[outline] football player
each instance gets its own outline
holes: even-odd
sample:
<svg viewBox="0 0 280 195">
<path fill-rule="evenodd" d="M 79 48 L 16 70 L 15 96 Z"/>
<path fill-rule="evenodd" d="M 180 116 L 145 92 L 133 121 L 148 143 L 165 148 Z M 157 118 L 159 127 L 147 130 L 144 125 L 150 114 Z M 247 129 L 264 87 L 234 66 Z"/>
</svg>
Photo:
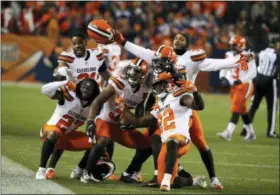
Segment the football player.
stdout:
<svg viewBox="0 0 280 195">
<path fill-rule="evenodd" d="M 103 51 L 99 49 L 86 49 L 87 44 L 85 34 L 77 33 L 72 36 L 72 50 L 68 51 L 64 51 L 59 55 L 58 60 L 58 66 L 53 73 L 57 80 L 62 80 L 66 77 L 71 80 L 75 82 L 81 81 L 83 79 L 87 78 L 91 78 L 95 80 L 97 79 L 97 74 L 101 76 L 104 80 L 108 80 L 110 76 L 110 72 L 107 69 Z M 63 154 L 63 150 L 56 149 L 52 154 L 51 159 L 49 163 L 49 167 L 47 170 L 47 179 L 55 179 L 55 167 L 58 161 Z M 85 162 L 89 153 L 89 151 L 85 153 L 84 158 L 71 174 L 71 178 L 76 178 L 77 176 L 82 174 L 82 168 L 80 168 L 84 166 Z M 67 74 L 70 70 L 72 74 Z M 71 78 L 68 77 L 71 76 Z"/>
<path fill-rule="evenodd" d="M 190 50 L 188 49 L 190 38 L 186 33 L 178 33 L 175 37 L 173 41 L 173 48 L 176 54 L 178 59 L 176 65 L 179 70 L 183 68 L 186 70 L 187 78 L 194 83 L 197 75 L 200 71 L 214 71 L 240 66 L 240 62 L 247 60 L 248 55 L 236 55 L 235 57 L 224 59 L 215 59 L 207 58 L 205 51 L 201 49 L 197 50 Z M 192 141 L 199 151 L 202 159 L 205 165 L 209 175 L 210 179 L 210 187 L 217 189 L 223 189 L 223 186 L 220 182 L 216 176 L 214 166 L 214 162 L 212 153 L 204 137 L 203 129 L 200 120 L 196 111 L 193 111 L 193 121 L 192 125 L 190 129 L 190 135 Z M 118 44 L 122 45 L 125 49 L 138 57 L 147 61 L 149 65 L 156 67 L 160 62 L 157 58 L 157 52 L 141 47 L 130 42 L 125 39 L 122 34 L 114 30 L 113 31 L 113 38 Z"/>
<path fill-rule="evenodd" d="M 88 137 L 86 133 L 75 130 L 84 124 L 89 114 L 89 107 L 93 101 L 99 94 L 99 88 L 97 82 L 89 78 L 87 78 L 76 84 L 69 80 L 53 82 L 47 84 L 42 87 L 42 93 L 50 98 L 58 101 L 55 111 L 47 123 L 43 127 L 40 132 L 40 136 L 43 143 L 41 153 L 40 165 L 35 178 L 40 180 L 47 179 L 46 172 L 46 168 L 47 162 L 54 149 L 74 151 L 84 151 L 92 148 L 93 144 L 88 141 Z M 98 167 L 105 164 L 111 167 L 105 178 L 110 176 L 115 168 L 113 163 L 104 163 L 104 161 L 98 163 Z M 99 174 L 101 176 L 100 171 Z"/>
<path fill-rule="evenodd" d="M 120 74 L 116 74 L 110 78 L 106 87 L 93 102 L 91 108 L 88 121 L 92 123 L 87 130 L 91 131 L 95 131 L 97 139 L 96 145 L 91 151 L 83 175 L 80 180 L 85 183 L 92 181 L 98 181 L 95 176 L 96 167 L 94 166 L 101 156 L 104 149 L 111 140 L 129 148 L 148 149 L 151 147 L 151 141 L 147 134 L 143 134 L 135 129 L 128 131 L 121 130 L 119 120 L 120 115 L 119 108 L 115 104 L 115 98 L 118 96 L 125 98 L 125 106 L 129 108 L 134 108 L 146 98 L 148 90 L 144 82 L 148 72 L 148 65 L 143 59 L 136 58 L 129 63 L 128 65 L 124 66 Z"/>
<path fill-rule="evenodd" d="M 124 111 L 121 119 L 122 123 L 132 124 L 138 127 L 142 127 L 149 126 L 157 122 L 160 129 L 160 135 L 162 144 L 158 159 L 157 160 L 158 168 L 157 181 L 160 186 L 160 190 L 165 191 L 170 191 L 171 183 L 175 187 L 181 187 L 191 185 L 198 185 L 204 189 L 207 185 L 204 177 L 194 178 L 196 179 L 177 176 L 178 168 L 178 159 L 189 151 L 190 142 L 189 127 L 185 125 L 187 122 L 190 126 L 192 122 L 191 118 L 192 114 L 192 110 L 204 110 L 204 102 L 194 85 L 191 82 L 183 81 L 181 88 L 177 87 L 174 80 L 170 74 L 165 73 L 161 73 L 153 80 L 153 91 L 158 100 L 151 113 L 140 118 L 136 118 L 129 112 Z"/>
<path fill-rule="evenodd" d="M 253 92 L 253 84 L 252 79 L 256 76 L 257 72 L 256 67 L 256 63 L 253 57 L 248 63 L 246 62 L 242 63 L 241 66 L 233 68 L 229 70 L 224 70 L 220 71 L 220 76 L 223 83 L 228 83 L 231 87 L 230 93 L 231 103 L 231 111 L 232 115 L 230 120 L 225 131 L 218 134 L 219 137 L 228 141 L 230 141 L 239 119 L 240 114 L 242 117 L 247 134 L 244 139 L 248 141 L 252 141 L 252 140 L 256 139 L 256 135 L 255 135 L 251 120 L 248 114 L 247 104 L 249 99 Z M 232 50 L 228 52 L 226 54 L 226 58 L 241 54 L 242 53 L 249 53 L 245 51 L 246 47 L 246 39 L 239 35 L 235 35 L 230 39 L 229 44 Z M 249 54 L 253 55 L 252 53 Z"/>
</svg>

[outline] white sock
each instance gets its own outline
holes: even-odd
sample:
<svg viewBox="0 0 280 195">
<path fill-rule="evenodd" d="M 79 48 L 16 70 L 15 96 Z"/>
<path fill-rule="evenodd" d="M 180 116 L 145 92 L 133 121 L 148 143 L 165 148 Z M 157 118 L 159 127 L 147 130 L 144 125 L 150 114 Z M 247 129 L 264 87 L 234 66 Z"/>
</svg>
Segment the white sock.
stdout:
<svg viewBox="0 0 280 195">
<path fill-rule="evenodd" d="M 184 169 L 181 165 L 178 167 L 178 172 Z"/>
<path fill-rule="evenodd" d="M 253 128 L 252 123 L 250 123 L 247 125 L 245 124 L 244 126 L 248 134 L 249 133 L 254 133 L 254 129 Z"/>
<path fill-rule="evenodd" d="M 229 131 L 230 137 L 232 135 L 236 127 L 236 124 L 235 124 L 231 122 L 229 122 L 227 128 L 228 133 Z"/>
<path fill-rule="evenodd" d="M 158 174 L 158 170 L 155 170 L 154 173 L 155 176 L 159 175 Z"/>
<path fill-rule="evenodd" d="M 218 179 L 217 177 L 214 177 L 210 178 L 210 180 L 211 182 Z"/>
<path fill-rule="evenodd" d="M 161 185 L 166 185 L 170 186 L 171 176 L 173 175 L 165 173 L 161 183 Z"/>
<path fill-rule="evenodd" d="M 193 177 L 193 184 L 191 185 L 196 186 L 198 183 L 198 179 L 195 177 Z"/>
<path fill-rule="evenodd" d="M 46 172 L 46 168 L 42 167 L 39 167 L 38 172 Z"/>
<path fill-rule="evenodd" d="M 131 174 L 126 173 L 128 172 L 123 172 L 123 176 L 127 176 Z"/>
<path fill-rule="evenodd" d="M 83 169 L 78 166 L 75 168 L 75 171 L 79 173 L 82 172 L 83 172 L 84 169 Z"/>
</svg>

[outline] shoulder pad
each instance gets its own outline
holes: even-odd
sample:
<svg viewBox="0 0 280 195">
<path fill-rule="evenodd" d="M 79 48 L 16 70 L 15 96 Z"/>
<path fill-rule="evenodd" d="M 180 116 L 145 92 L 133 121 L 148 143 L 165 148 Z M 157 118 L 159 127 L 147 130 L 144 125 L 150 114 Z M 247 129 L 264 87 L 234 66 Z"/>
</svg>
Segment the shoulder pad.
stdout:
<svg viewBox="0 0 280 195">
<path fill-rule="evenodd" d="M 125 84 L 118 78 L 114 76 L 111 76 L 109 80 L 110 81 L 111 81 L 121 90 L 123 90 L 125 88 Z"/>
<path fill-rule="evenodd" d="M 207 57 L 206 53 L 203 49 L 200 49 L 196 50 L 190 50 L 190 54 L 192 62 L 193 61 L 199 61 L 203 60 Z"/>
<path fill-rule="evenodd" d="M 73 52 L 69 52 L 63 51 L 63 53 L 62 51 L 58 57 L 58 62 L 63 62 L 61 61 L 68 63 L 73 63 L 75 59 L 75 54 L 74 56 Z"/>
</svg>

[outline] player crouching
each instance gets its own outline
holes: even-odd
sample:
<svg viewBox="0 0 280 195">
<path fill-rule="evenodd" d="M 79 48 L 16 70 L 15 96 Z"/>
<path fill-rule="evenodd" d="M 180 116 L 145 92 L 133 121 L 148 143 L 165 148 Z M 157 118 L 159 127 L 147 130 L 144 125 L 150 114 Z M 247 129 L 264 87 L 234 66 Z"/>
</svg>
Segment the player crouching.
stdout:
<svg viewBox="0 0 280 195">
<path fill-rule="evenodd" d="M 54 170 L 46 170 L 47 162 L 54 149 L 58 149 L 72 151 L 81 151 L 90 150 L 93 145 L 89 142 L 89 138 L 86 133 L 75 130 L 84 124 L 89 113 L 89 109 L 92 102 L 97 96 L 100 93 L 98 85 L 93 79 L 84 79 L 77 84 L 77 85 L 70 81 L 51 82 L 42 87 L 42 93 L 52 99 L 58 100 L 54 113 L 48 122 L 43 127 L 40 132 L 40 136 L 43 143 L 41 153 L 40 165 L 35 178 L 38 179 L 47 179 L 47 174 L 55 174 Z M 105 161 L 104 160 L 97 163 L 100 168 L 100 175 L 103 179 L 108 177 L 113 173 L 115 168 L 114 163 Z"/>
<path fill-rule="evenodd" d="M 171 186 L 175 188 L 186 186 L 196 185 L 205 188 L 207 185 L 204 177 L 194 178 L 186 178 L 178 176 L 177 177 L 179 158 L 189 151 L 190 143 L 189 127 L 185 127 L 187 122 L 190 126 L 192 121 L 191 117 L 192 113 L 192 109 L 199 110 L 204 109 L 204 102 L 200 94 L 196 91 L 196 87 L 191 82 L 185 81 L 180 81 L 182 85 L 182 88 L 177 87 L 172 79 L 172 75 L 165 73 L 160 73 L 153 83 L 153 90 L 158 100 L 151 113 L 140 118 L 137 118 L 129 112 L 124 110 L 122 120 L 123 123 L 128 124 L 132 124 L 138 127 L 143 127 L 148 126 L 154 123 L 158 123 L 161 131 L 161 140 L 162 144 L 159 156 L 157 161 L 158 167 L 157 181 L 160 186 L 160 191 L 170 191 Z"/>
</svg>

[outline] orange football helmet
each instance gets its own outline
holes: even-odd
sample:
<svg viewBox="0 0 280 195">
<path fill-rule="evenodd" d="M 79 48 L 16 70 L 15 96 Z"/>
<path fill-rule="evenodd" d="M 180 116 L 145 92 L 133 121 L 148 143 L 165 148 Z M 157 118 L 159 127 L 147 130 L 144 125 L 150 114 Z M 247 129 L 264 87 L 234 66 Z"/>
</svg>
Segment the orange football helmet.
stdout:
<svg viewBox="0 0 280 195">
<path fill-rule="evenodd" d="M 165 45 L 161 45 L 163 46 L 160 46 L 156 53 L 156 57 L 152 60 L 152 64 L 155 72 L 159 74 L 159 73 L 164 72 L 171 72 L 172 68 L 174 68 L 175 62 L 176 64 L 177 58 L 176 54 L 173 49 L 174 48 Z"/>
<path fill-rule="evenodd" d="M 241 51 L 245 50 L 246 48 L 246 41 L 245 37 L 238 35 L 236 35 L 232 37 L 231 38 L 229 42 L 231 48 L 240 52 Z"/>
<path fill-rule="evenodd" d="M 147 76 L 148 74 L 149 66 L 147 62 L 139 58 L 134 58 L 136 59 L 131 60 L 127 67 L 126 66 L 125 73 L 125 77 L 130 85 L 133 87 L 135 87 L 139 85 Z"/>
</svg>

